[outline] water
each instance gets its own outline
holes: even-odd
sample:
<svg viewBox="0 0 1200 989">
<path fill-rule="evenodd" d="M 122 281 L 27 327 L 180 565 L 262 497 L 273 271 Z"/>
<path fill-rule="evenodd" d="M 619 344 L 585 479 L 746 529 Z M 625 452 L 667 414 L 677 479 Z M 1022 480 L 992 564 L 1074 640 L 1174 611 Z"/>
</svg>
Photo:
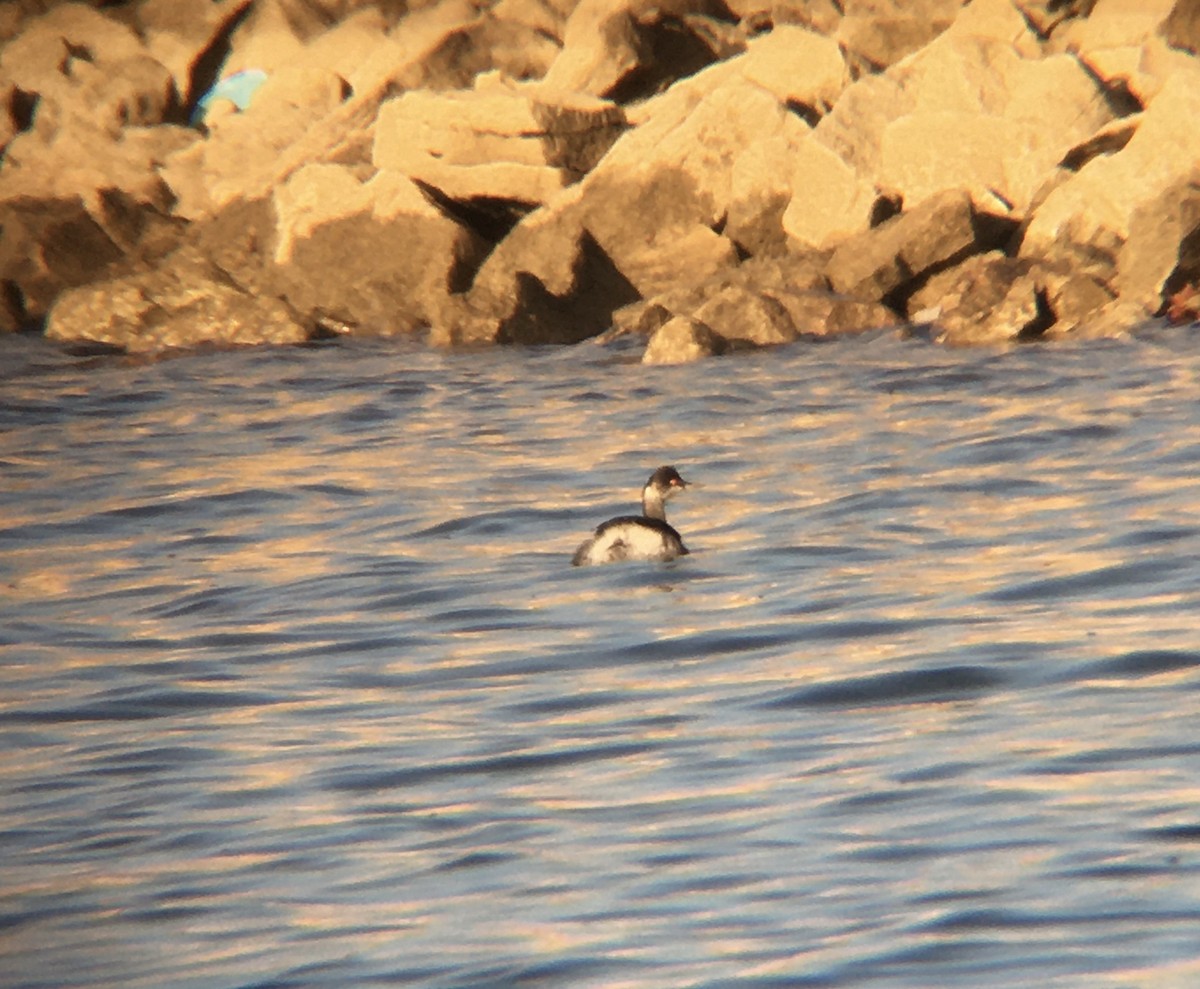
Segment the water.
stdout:
<svg viewBox="0 0 1200 989">
<path fill-rule="evenodd" d="M 450 355 L 388 343 L 195 355 L 149 364 L 71 357 L 30 339 L 0 341 L 0 746 L 0 983 L 8 987 L 963 986 L 1185 987 L 1200 984 L 1200 401 L 1200 337 L 1159 328 L 1134 341 L 954 351 L 886 335 L 653 370 L 603 347 Z M 646 474 L 669 462 L 698 485 L 670 505 L 694 555 L 671 564 L 571 569 L 568 556 L 594 523 L 631 507 Z"/>
</svg>

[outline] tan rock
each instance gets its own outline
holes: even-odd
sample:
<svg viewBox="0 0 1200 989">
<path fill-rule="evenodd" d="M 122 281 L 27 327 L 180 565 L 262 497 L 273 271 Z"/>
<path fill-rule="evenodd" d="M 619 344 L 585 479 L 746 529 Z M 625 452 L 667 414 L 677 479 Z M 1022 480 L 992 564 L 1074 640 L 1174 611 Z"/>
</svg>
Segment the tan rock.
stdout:
<svg viewBox="0 0 1200 989">
<path fill-rule="evenodd" d="M 1033 263 L 1007 257 L 998 251 L 969 257 L 959 264 L 934 275 L 909 300 L 910 314 L 922 313 L 922 318 L 932 317 L 940 341 L 958 345 L 998 344 L 1017 340 L 1029 331 L 1038 336 L 1044 329 L 1039 323 L 1039 284 L 1032 273 Z"/>
<path fill-rule="evenodd" d="M 1088 15 L 1095 4 L 1095 0 L 1018 0 L 1014 5 L 1041 37 L 1053 40 L 1066 32 L 1062 29 L 1074 20 Z"/>
<path fill-rule="evenodd" d="M 64 3 L 52 8 L 42 15 L 25 22 L 19 35 L 0 49 L 0 75 L 9 79 L 23 90 L 50 96 L 62 86 L 70 87 L 72 70 L 79 62 L 84 65 L 110 63 L 145 54 L 143 44 L 132 29 L 84 3 Z"/>
<path fill-rule="evenodd" d="M 1035 62 L 1021 59 L 992 42 L 980 42 L 968 64 L 979 73 L 970 92 L 958 92 L 958 99 L 946 99 L 952 89 L 931 86 L 944 72 L 961 79 L 959 55 L 943 64 L 930 64 L 917 93 L 918 107 L 884 128 L 878 180 L 883 187 L 897 191 L 907 204 L 914 204 L 945 188 L 968 188 L 979 208 L 1024 214 L 1045 178 L 1073 147 L 1112 119 L 1108 104 L 1095 83 L 1073 58 L 1059 55 Z M 1055 92 L 1054 100 L 1044 99 L 1045 92 Z M 958 104 L 957 108 L 929 109 L 949 105 Z"/>
<path fill-rule="evenodd" d="M 45 317 L 57 295 L 66 288 L 82 284 L 101 275 L 122 259 L 122 251 L 91 215 L 78 196 L 65 195 L 59 198 L 13 197 L 0 202 L 0 280 L 6 287 L 0 315 L 0 331 L 9 332 L 35 325 Z"/>
<path fill-rule="evenodd" d="M 744 78 L 768 90 L 782 104 L 803 108 L 820 117 L 833 105 L 850 79 L 840 48 L 834 40 L 802 27 L 791 25 L 780 25 L 770 32 L 750 41 L 740 70 Z"/>
<path fill-rule="evenodd" d="M 728 349 L 728 343 L 722 337 L 700 321 L 684 316 L 674 316 L 657 329 L 650 338 L 642 358 L 642 363 L 649 365 L 671 365 L 687 363 L 723 353 Z"/>
<path fill-rule="evenodd" d="M 410 331 L 439 322 L 452 294 L 462 289 L 482 258 L 486 245 L 475 235 L 432 205 L 411 181 L 393 172 L 382 172 L 364 184 L 345 166 L 313 163 L 297 172 L 273 194 L 278 223 L 275 259 L 282 292 L 298 312 L 327 317 L 363 333 L 388 334 Z"/>
<path fill-rule="evenodd" d="M 209 136 L 171 159 L 161 173 L 178 199 L 176 213 L 189 219 L 201 219 L 239 198 L 255 198 L 269 191 L 279 176 L 281 154 L 301 140 L 316 124 L 342 105 L 345 96 L 344 83 L 334 72 L 297 66 L 277 70 L 261 85 L 246 112 L 208 117 Z"/>
<path fill-rule="evenodd" d="M 376 126 L 373 159 L 375 167 L 393 170 L 433 186 L 451 199 L 494 198 L 534 204 L 545 202 L 557 191 L 582 177 L 594 165 L 624 129 L 624 115 L 616 104 L 580 94 L 562 93 L 538 86 L 492 86 L 450 93 L 412 92 L 383 104 Z"/>
<path fill-rule="evenodd" d="M 710 295 L 692 314 L 694 318 L 728 340 L 740 340 L 759 346 L 777 345 L 794 341 L 799 335 L 786 306 L 769 294 L 744 286 L 731 285 Z"/>
<path fill-rule="evenodd" d="M 209 81 L 205 74 L 197 71 L 200 60 L 227 36 L 236 20 L 245 12 L 245 0 L 215 0 L 203 4 L 181 3 L 176 0 L 141 0 L 134 11 L 139 32 L 150 54 L 170 71 L 184 106 L 192 106 L 204 93 L 193 91 L 194 83 L 206 88 Z"/>
<path fill-rule="evenodd" d="M 1200 240 L 1200 161 L 1190 174 L 1169 185 L 1158 195 L 1135 205 L 1129 219 L 1129 232 L 1119 254 L 1115 288 L 1120 299 L 1141 305 L 1146 314 L 1158 314 L 1164 306 L 1164 296 L 1169 280 L 1181 283 L 1193 282 L 1200 278 L 1200 261 L 1195 246 Z"/>
<path fill-rule="evenodd" d="M 791 198 L 782 218 L 782 226 L 788 237 L 797 245 L 821 249 L 833 246 L 848 237 L 868 230 L 872 211 L 878 197 L 874 185 L 864 180 L 838 155 L 813 135 L 798 143 L 792 156 L 790 180 Z"/>
<path fill-rule="evenodd" d="M 916 2 L 898 3 L 887 0 L 846 0 L 836 35 L 837 43 L 857 65 L 868 71 L 877 71 L 893 64 L 923 47 L 952 25 L 963 4 L 963 0 L 920 0 Z"/>
<path fill-rule="evenodd" d="M 624 102 L 639 95 L 647 95 L 671 81 L 686 77 L 727 54 L 703 30 L 693 29 L 691 18 L 721 14 L 721 5 L 705 0 L 580 0 L 569 17 L 563 35 L 563 48 L 546 74 L 545 82 L 557 89 L 584 92 Z M 654 37 L 668 24 L 675 34 L 674 44 L 660 56 L 655 50 Z"/>
<path fill-rule="evenodd" d="M 1158 263 L 1142 264 L 1133 252 L 1142 250 L 1136 242 L 1127 254 L 1123 249 L 1130 235 L 1135 214 L 1154 203 L 1159 210 L 1168 209 L 1162 198 L 1172 189 L 1185 188 L 1200 157 L 1200 131 L 1193 125 L 1200 116 L 1200 66 L 1191 75 L 1172 77 L 1145 112 L 1137 131 L 1120 152 L 1093 158 L 1046 196 L 1024 232 L 1021 255 L 1064 264 L 1129 293 L 1146 306 L 1161 287 Z M 1177 249 L 1178 243 L 1166 247 L 1167 251 Z"/>
<path fill-rule="evenodd" d="M 826 267 L 826 274 L 834 291 L 863 299 L 880 300 L 900 290 L 935 267 L 980 249 L 974 214 L 969 196 L 964 192 L 947 191 L 925 201 L 920 205 L 874 228 L 846 240 L 835 250 Z"/>
<path fill-rule="evenodd" d="M 793 197 L 792 174 L 795 144 L 780 134 L 753 145 L 737 158 L 732 167 L 729 205 L 723 235 L 738 246 L 740 250 L 752 256 L 786 253 L 787 237 L 784 222 L 785 213 Z"/>
<path fill-rule="evenodd" d="M 220 346 L 297 343 L 308 339 L 309 331 L 296 320 L 290 308 L 279 300 L 251 295 L 231 284 L 225 276 L 192 251 L 182 251 L 172 256 L 171 263 L 150 271 L 86 285 L 63 292 L 52 307 L 45 332 L 50 339 L 104 343 L 132 352 L 150 352 L 208 344 Z"/>
<path fill-rule="evenodd" d="M 1160 26 L 1159 31 L 1165 40 L 1172 48 L 1181 49 L 1195 55 L 1200 54 L 1200 7 L 1192 0 L 1175 0 L 1170 13 Z"/>
</svg>

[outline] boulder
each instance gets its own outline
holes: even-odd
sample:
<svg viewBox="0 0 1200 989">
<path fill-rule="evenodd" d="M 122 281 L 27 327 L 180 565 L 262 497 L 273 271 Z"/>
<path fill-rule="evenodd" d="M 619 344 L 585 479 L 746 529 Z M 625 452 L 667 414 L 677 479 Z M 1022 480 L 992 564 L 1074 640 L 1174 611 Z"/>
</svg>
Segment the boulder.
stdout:
<svg viewBox="0 0 1200 989">
<path fill-rule="evenodd" d="M 462 290 L 482 258 L 486 246 L 479 237 L 435 207 L 409 179 L 392 172 L 381 172 L 363 184 L 347 166 L 314 163 L 301 169 L 275 191 L 274 204 L 277 221 L 274 258 L 281 292 L 295 310 L 314 319 L 329 319 L 362 333 L 385 334 L 408 332 L 441 322 L 451 293 Z"/>
<path fill-rule="evenodd" d="M 37 326 L 44 320 L 56 297 L 65 289 L 91 281 L 119 263 L 124 256 L 121 249 L 96 221 L 78 195 L 56 198 L 15 197 L 0 201 L 0 324 L 0 331 L 10 332 Z"/>
<path fill-rule="evenodd" d="M 784 25 L 793 25 L 808 28 L 824 36 L 833 36 L 843 15 L 842 0 L 728 0 L 727 6 L 745 31 L 752 34 Z"/>
<path fill-rule="evenodd" d="M 70 92 L 74 87 L 74 74 L 88 66 L 101 67 L 146 54 L 143 44 L 134 30 L 84 3 L 64 3 L 22 23 L 19 35 L 0 48 L 0 74 L 9 79 L 25 92 L 36 93 L 49 101 L 56 99 L 61 91 Z"/>
<path fill-rule="evenodd" d="M 1016 0 L 1015 6 L 1041 39 L 1050 39 L 1066 25 L 1070 24 L 1074 19 L 1087 17 L 1095 5 L 1096 0 Z"/>
<path fill-rule="evenodd" d="M 1139 304 L 1147 315 L 1158 315 L 1177 288 L 1200 279 L 1200 162 L 1189 175 L 1174 182 L 1155 196 L 1135 206 L 1129 218 L 1128 235 L 1120 249 L 1114 286 L 1120 299 Z"/>
<path fill-rule="evenodd" d="M 147 51 L 170 72 L 184 108 L 190 112 L 215 79 L 228 54 L 230 36 L 251 11 L 251 0 L 213 0 L 204 4 L 181 3 L 176 0 L 140 0 L 134 11 L 138 33 L 144 40 Z"/>
<path fill-rule="evenodd" d="M 669 365 L 687 363 L 726 352 L 729 348 L 728 342 L 704 323 L 686 316 L 673 316 L 655 331 L 648 342 L 641 361 L 649 365 Z"/>
<path fill-rule="evenodd" d="M 376 124 L 373 157 L 376 168 L 393 170 L 438 190 L 444 197 L 455 200 L 498 199 L 539 206 L 560 189 L 580 179 L 598 161 L 625 128 L 624 113 L 613 103 L 584 95 L 556 92 L 540 85 L 506 85 L 482 76 L 473 90 L 438 93 L 417 90 L 383 104 Z"/>
<path fill-rule="evenodd" d="M 906 204 L 913 204 L 946 188 L 967 188 L 979 207 L 1024 215 L 1045 177 L 1073 147 L 1113 119 L 1105 95 L 1075 59 L 1062 54 L 1034 61 L 1018 57 L 1003 43 L 979 39 L 947 53 L 948 62 L 923 80 L 927 86 L 941 72 L 969 74 L 975 70 L 980 98 L 965 96 L 957 107 L 942 94 L 934 100 L 922 97 L 923 105 L 887 125 L 882 134 L 881 157 L 877 180 L 880 185 L 899 194 Z M 1053 101 L 1042 98 L 1047 91 L 1055 94 Z M 955 65 L 965 51 L 967 60 Z"/>
<path fill-rule="evenodd" d="M 1200 4 L 1195 0 L 1175 0 L 1168 15 L 1158 28 L 1159 32 L 1170 47 L 1186 51 L 1194 55 L 1200 55 Z"/>
<path fill-rule="evenodd" d="M 787 176 L 788 200 L 780 220 L 781 229 L 793 245 L 805 248 L 825 249 L 869 229 L 880 198 L 873 182 L 864 179 L 834 151 L 812 134 L 792 144 Z"/>
<path fill-rule="evenodd" d="M 195 133 L 177 126 L 126 129 L 117 140 L 100 130 L 79 125 L 66 128 L 48 137 L 36 131 L 26 131 L 11 141 L 0 165 L 0 200 L 19 197 L 52 198 L 79 196 L 92 211 L 97 221 L 103 223 L 100 201 L 106 190 L 117 190 L 130 199 L 160 211 L 169 211 L 173 204 L 171 192 L 155 170 L 171 157 L 194 143 Z"/>
<path fill-rule="evenodd" d="M 449 309 L 447 321 L 435 325 L 432 338 L 436 344 L 518 343 L 522 344 L 575 343 L 607 330 L 613 311 L 638 299 L 640 295 L 585 226 L 580 186 L 573 186 L 550 206 L 535 211 L 523 219 L 486 259 L 456 311 Z"/>
<path fill-rule="evenodd" d="M 710 295 L 692 314 L 694 319 L 715 331 L 726 340 L 737 340 L 758 346 L 777 345 L 794 341 L 799 334 L 786 307 L 771 295 L 746 286 L 731 285 Z"/>
<path fill-rule="evenodd" d="M 247 111 L 222 117 L 204 142 L 171 159 L 162 174 L 179 200 L 175 211 L 191 220 L 211 216 L 235 200 L 253 200 L 268 194 L 298 169 L 314 161 L 370 165 L 376 117 L 383 102 L 396 92 L 419 87 L 455 88 L 474 78 L 463 52 L 470 46 L 466 31 L 479 21 L 478 13 L 466 0 L 448 0 L 436 6 L 409 14 L 388 35 L 379 37 L 345 78 L 329 66 L 296 65 L 272 74 L 257 92 Z"/>
<path fill-rule="evenodd" d="M 1050 336 L 1085 335 L 1088 325 L 1114 298 L 1098 281 L 1060 267 L 1055 268 L 1038 261 L 1009 257 L 997 251 L 971 256 L 959 264 L 934 275 L 908 300 L 909 318 L 917 322 L 932 318 L 941 340 L 956 345 L 1009 343 Z"/>
<path fill-rule="evenodd" d="M 8 80 L 9 131 L 0 163 L 0 199 L 81 197 L 100 222 L 100 193 L 110 189 L 162 211 L 170 206 L 169 192 L 154 172 L 157 164 L 195 138 L 176 126 L 158 126 L 174 117 L 178 101 L 169 71 L 148 55 L 133 30 L 81 4 L 65 4 L 27 22 L 20 36 L 0 52 L 0 77 Z"/>
<path fill-rule="evenodd" d="M 923 47 L 952 25 L 963 4 L 963 0 L 853 0 L 844 0 L 843 9 L 844 13 L 837 27 L 836 40 L 857 73 L 876 72 L 893 64 Z"/>
<path fill-rule="evenodd" d="M 835 250 L 826 267 L 826 274 L 835 292 L 866 299 L 881 300 L 910 293 L 921 279 L 939 267 L 945 267 L 987 246 L 980 242 L 979 229 L 969 195 L 964 192 L 949 191 L 940 194 L 870 230 L 847 239 Z"/>
<path fill-rule="evenodd" d="M 87 341 L 115 346 L 130 352 L 151 352 L 204 345 L 220 346 L 297 343 L 309 339 L 310 333 L 283 301 L 248 294 L 229 281 L 220 270 L 187 248 L 172 255 L 170 262 L 153 270 L 70 289 L 61 294 L 51 310 L 45 331 L 48 338 L 66 341 Z"/>
<path fill-rule="evenodd" d="M 798 112 L 812 123 L 829 111 L 849 82 L 849 73 L 841 50 L 834 40 L 802 27 L 793 25 L 779 25 L 768 33 L 755 38 L 748 43 L 741 71 L 744 78 L 768 90 L 781 103 Z"/>
<path fill-rule="evenodd" d="M 897 313 L 879 303 L 850 299 L 832 294 L 819 268 L 820 256 L 811 254 L 751 259 L 736 268 L 726 269 L 699 283 L 684 282 L 648 301 L 624 309 L 615 315 L 613 335 L 632 333 L 650 337 L 647 363 L 675 363 L 724 352 L 860 332 L 897 324 Z"/>
<path fill-rule="evenodd" d="M 1087 17 L 1074 20 L 1054 36 L 1055 48 L 1072 53 L 1109 91 L 1130 93 L 1137 104 L 1145 103 L 1161 86 L 1163 78 L 1147 64 L 1145 56 L 1148 42 L 1155 40 L 1163 44 L 1157 33 L 1173 9 L 1173 0 L 1145 0 L 1136 4 L 1123 0 L 1097 0 Z"/>
<path fill-rule="evenodd" d="M 716 28 L 720 21 L 731 17 L 721 0 L 580 0 L 569 17 L 563 35 L 563 47 L 546 74 L 545 82 L 556 89 L 581 92 L 625 102 L 652 94 L 669 84 L 733 53 L 735 44 Z"/>
<path fill-rule="evenodd" d="M 26 22 L 19 36 L 0 49 L 0 78 L 5 79 L 24 105 L 25 127 L 35 127 L 46 140 L 71 125 L 103 130 L 116 138 L 125 126 L 153 125 L 175 117 L 178 100 L 171 73 L 149 54 L 132 29 L 83 4 L 68 2 Z"/>
<path fill-rule="evenodd" d="M 933 275 L 909 300 L 910 318 L 922 320 L 932 317 L 940 341 L 956 345 L 1000 344 L 1040 335 L 1045 329 L 1044 301 L 1039 303 L 1040 288 L 1032 271 L 1034 263 L 1008 257 L 998 251 L 969 257 L 957 266 Z"/>
<path fill-rule="evenodd" d="M 267 193 L 276 181 L 280 155 L 312 130 L 315 125 L 343 103 L 346 93 L 343 80 L 333 72 L 298 65 L 276 71 L 262 84 L 246 112 L 208 116 L 209 136 L 172 157 L 161 172 L 177 198 L 176 213 L 189 219 L 199 219 L 238 199 L 252 199 Z"/>
<path fill-rule="evenodd" d="M 1145 112 L 1136 132 L 1119 152 L 1094 157 L 1058 185 L 1043 199 L 1023 233 L 1020 255 L 1043 260 L 1089 275 L 1143 307 L 1147 315 L 1161 309 L 1163 284 L 1172 269 L 1171 257 L 1178 253 L 1181 239 L 1188 236 L 1185 201 L 1200 153 L 1200 133 L 1194 123 L 1200 116 L 1200 65 L 1189 74 L 1172 77 Z M 1166 218 L 1163 223 L 1149 219 L 1156 215 Z"/>
<path fill-rule="evenodd" d="M 1114 114 L 1107 94 L 1071 56 L 1043 57 L 1039 39 L 1008 0 L 978 0 L 961 13 L 950 28 L 926 46 L 878 76 L 863 77 L 847 89 L 833 109 L 816 127 L 813 135 L 854 170 L 860 181 L 902 199 L 907 207 L 946 189 L 969 188 L 981 209 L 1024 215 L 1046 173 L 1073 147 L 1110 121 Z M 1055 92 L 1054 100 L 1044 99 L 1045 92 Z"/>
<path fill-rule="evenodd" d="M 735 201 L 751 203 L 755 196 L 754 169 L 765 189 L 775 182 L 764 146 L 791 141 L 809 132 L 806 124 L 767 91 L 740 75 L 745 62 L 740 57 L 685 81 L 641 108 L 642 124 L 622 136 L 583 181 L 562 191 L 517 224 L 480 269 L 459 318 L 439 338 L 446 342 L 579 340 L 607 329 L 613 311 L 639 297 L 650 297 L 685 280 L 694 284 L 739 262 L 738 248 L 725 231 Z M 563 323 L 557 331 L 549 329 L 556 318 Z M 776 224 L 783 202 L 776 202 Z"/>
<path fill-rule="evenodd" d="M 6 106 L 9 125 L 0 162 L 0 278 L 5 290 L 0 325 L 7 329 L 41 324 L 58 292 L 96 278 L 111 277 L 124 262 L 162 256 L 177 243 L 178 226 L 167 219 L 172 197 L 154 169 L 170 155 L 193 140 L 195 135 L 177 126 L 162 124 L 175 112 L 176 96 L 169 71 L 148 55 L 136 34 L 128 27 L 85 5 L 65 4 L 24 22 L 20 35 L 0 51 L 0 76 L 8 80 Z"/>
</svg>

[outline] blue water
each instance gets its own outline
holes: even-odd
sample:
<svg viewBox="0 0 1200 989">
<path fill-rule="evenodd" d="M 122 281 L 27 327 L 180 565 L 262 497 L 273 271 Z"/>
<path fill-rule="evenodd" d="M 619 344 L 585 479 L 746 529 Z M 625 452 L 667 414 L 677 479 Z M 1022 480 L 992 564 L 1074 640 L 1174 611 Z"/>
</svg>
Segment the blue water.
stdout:
<svg viewBox="0 0 1200 989">
<path fill-rule="evenodd" d="M 33 339 L 0 339 L 0 982 L 7 987 L 935 987 L 1200 986 L 1200 335 L 1151 328 L 1134 340 L 954 351 L 888 334 L 650 370 L 619 345 L 455 355 L 389 342 L 199 354 L 150 363 L 72 356 Z M 693 555 L 670 563 L 571 568 L 569 555 L 595 523 L 632 508 L 646 475 L 667 462 L 696 485 L 670 506 Z"/>
</svg>

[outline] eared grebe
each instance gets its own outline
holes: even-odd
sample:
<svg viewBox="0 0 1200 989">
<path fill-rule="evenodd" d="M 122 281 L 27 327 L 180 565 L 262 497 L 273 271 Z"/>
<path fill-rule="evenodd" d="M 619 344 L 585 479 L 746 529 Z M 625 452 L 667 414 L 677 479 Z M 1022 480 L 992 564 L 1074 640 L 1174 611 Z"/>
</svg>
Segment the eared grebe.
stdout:
<svg viewBox="0 0 1200 989">
<path fill-rule="evenodd" d="M 623 516 L 610 519 L 597 527 L 592 537 L 580 545 L 571 560 L 574 565 L 598 564 L 626 560 L 666 561 L 689 553 L 677 531 L 666 522 L 665 503 L 672 495 L 688 486 L 673 466 L 662 466 L 651 475 L 642 492 L 643 516 Z"/>
</svg>

